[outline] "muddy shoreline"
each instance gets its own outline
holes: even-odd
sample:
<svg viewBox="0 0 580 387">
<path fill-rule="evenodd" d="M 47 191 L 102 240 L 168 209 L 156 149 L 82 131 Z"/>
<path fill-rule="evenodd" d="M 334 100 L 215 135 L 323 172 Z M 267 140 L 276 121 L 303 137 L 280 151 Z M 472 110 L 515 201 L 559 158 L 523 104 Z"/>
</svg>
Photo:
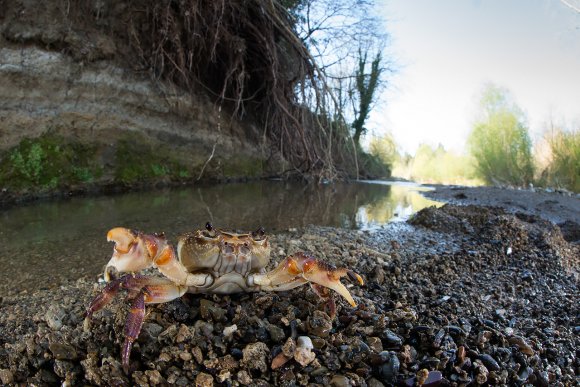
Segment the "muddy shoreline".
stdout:
<svg viewBox="0 0 580 387">
<path fill-rule="evenodd" d="M 391 224 L 372 233 L 314 226 L 273 235 L 273 261 L 280 261 L 286 254 L 306 250 L 331 263 L 353 269 L 365 278 L 365 287 L 349 287 L 359 307 L 353 308 L 337 297 L 337 317 L 332 320 L 309 286 L 282 293 L 257 293 L 226 296 L 189 295 L 169 303 L 148 307 L 147 318 L 131 357 L 131 375 L 125 375 L 119 362 L 127 304 L 121 295 L 108 308 L 96 314 L 89 325 L 83 324 L 83 313 L 91 298 L 103 287 L 92 278 L 82 278 L 47 291 L 4 297 L 0 302 L 0 377 L 2 384 L 73 385 L 307 385 L 410 385 L 427 376 L 428 385 L 465 385 L 472 383 L 519 385 L 572 385 L 578 381 L 580 337 L 578 274 L 580 247 L 564 239 L 559 227 L 536 216 L 523 213 L 513 214 L 499 208 L 448 205 L 440 209 L 424 209 L 407 224 Z M 302 335 L 312 339 L 314 360 L 307 364 L 290 351 Z"/>
<path fill-rule="evenodd" d="M 551 221 L 560 227 L 566 240 L 576 243 L 580 243 L 580 195 L 565 190 L 545 189 L 509 189 L 494 187 L 473 187 L 433 185 L 434 191 L 423 192 L 424 196 L 436 200 L 441 200 L 449 203 L 461 205 L 470 205 L 489 206 L 501 208 L 513 214 L 519 213 L 536 216 Z"/>
</svg>

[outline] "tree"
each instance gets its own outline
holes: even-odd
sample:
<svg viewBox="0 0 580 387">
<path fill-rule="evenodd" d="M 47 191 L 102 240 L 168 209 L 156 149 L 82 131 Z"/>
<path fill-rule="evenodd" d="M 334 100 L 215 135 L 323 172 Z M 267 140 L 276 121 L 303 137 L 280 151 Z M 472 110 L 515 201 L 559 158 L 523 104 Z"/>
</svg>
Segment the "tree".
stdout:
<svg viewBox="0 0 580 387">
<path fill-rule="evenodd" d="M 476 120 L 468 140 L 470 151 L 476 162 L 476 172 L 486 183 L 496 185 L 508 185 L 525 186 L 532 182 L 534 170 L 531 148 L 531 140 L 528 133 L 525 114 L 513 101 L 512 97 L 508 90 L 488 83 L 484 88 L 480 101 L 480 117 Z"/>
<path fill-rule="evenodd" d="M 334 92 L 335 105 L 332 117 L 349 124 L 352 129 L 352 138 L 358 148 L 360 137 L 366 133 L 365 124 L 381 89 L 385 85 L 384 70 L 390 70 L 391 62 L 385 61 L 382 52 L 386 46 L 387 38 L 382 22 L 374 9 L 375 5 L 373 0 L 295 0 L 295 5 L 291 12 L 296 18 L 296 28 L 299 35 L 309 49 L 326 78 L 329 86 Z M 373 58 L 369 64 L 369 57 Z"/>
<path fill-rule="evenodd" d="M 363 52 L 359 47 L 358 68 L 355 73 L 356 87 L 356 91 L 358 99 L 358 109 L 354 108 L 355 119 L 352 124 L 353 130 L 353 139 L 358 146 L 360 138 L 366 131 L 365 123 L 368 118 L 373 102 L 375 101 L 377 88 L 379 84 L 382 71 L 381 64 L 381 53 L 377 52 L 371 64 L 370 73 L 366 73 L 368 51 Z"/>
</svg>

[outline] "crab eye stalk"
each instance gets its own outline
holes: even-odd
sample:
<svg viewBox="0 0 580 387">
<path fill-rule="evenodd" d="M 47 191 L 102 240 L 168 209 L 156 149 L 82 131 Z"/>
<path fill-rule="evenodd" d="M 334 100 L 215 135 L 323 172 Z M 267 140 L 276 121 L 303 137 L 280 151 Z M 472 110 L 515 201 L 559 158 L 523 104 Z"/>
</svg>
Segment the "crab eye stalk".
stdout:
<svg viewBox="0 0 580 387">
<path fill-rule="evenodd" d="M 263 227 L 261 225 L 256 231 L 252 232 L 252 236 L 253 238 L 258 240 L 263 238 L 265 234 L 265 231 Z"/>
</svg>

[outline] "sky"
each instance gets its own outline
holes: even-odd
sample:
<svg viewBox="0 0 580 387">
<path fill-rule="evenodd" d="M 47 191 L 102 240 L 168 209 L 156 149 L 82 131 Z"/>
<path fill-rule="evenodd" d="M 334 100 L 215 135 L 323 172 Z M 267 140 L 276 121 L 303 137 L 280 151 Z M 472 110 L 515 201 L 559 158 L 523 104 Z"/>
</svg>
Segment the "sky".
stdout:
<svg viewBox="0 0 580 387">
<path fill-rule="evenodd" d="M 509 90 L 520 108 L 526 113 L 532 139 L 537 139 L 550 118 L 580 129 L 580 13 L 565 5 L 563 1 L 580 6 L 579 0 L 376 0 L 386 21 L 386 28 L 390 37 L 387 53 L 394 61 L 396 71 L 387 78 L 388 86 L 370 117 L 368 128 L 373 135 L 381 135 L 390 131 L 403 151 L 413 154 L 420 142 L 435 146 L 441 143 L 448 149 L 460 152 L 464 149 L 466 140 L 477 113 L 478 100 L 485 84 L 490 82 Z"/>
</svg>

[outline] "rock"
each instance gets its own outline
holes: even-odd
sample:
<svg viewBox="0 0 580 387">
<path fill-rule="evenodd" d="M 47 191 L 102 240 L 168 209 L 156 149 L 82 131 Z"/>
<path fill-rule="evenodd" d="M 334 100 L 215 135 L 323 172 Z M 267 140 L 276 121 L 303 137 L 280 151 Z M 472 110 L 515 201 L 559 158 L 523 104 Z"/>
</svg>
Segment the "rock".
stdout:
<svg viewBox="0 0 580 387">
<path fill-rule="evenodd" d="M 523 337 L 519 336 L 513 336 L 508 339 L 508 340 L 510 344 L 519 346 L 518 347 L 520 352 L 530 356 L 533 356 L 535 352 L 532 348 Z"/>
<path fill-rule="evenodd" d="M 250 369 L 254 369 L 259 370 L 262 372 L 266 372 L 268 368 L 267 357 L 269 353 L 269 349 L 267 345 L 262 342 L 256 342 L 258 343 L 248 344 L 243 350 L 243 355 L 242 364 Z"/>
<path fill-rule="evenodd" d="M 66 315 L 65 311 L 61 308 L 55 305 L 51 305 L 45 315 L 45 320 L 47 324 L 51 329 L 56 331 L 60 330 L 63 324 L 62 320 L 63 320 Z"/>
<path fill-rule="evenodd" d="M 182 343 L 186 341 L 190 341 L 193 336 L 193 333 L 190 328 L 190 327 L 184 324 L 181 324 L 178 331 L 175 339 L 177 343 Z"/>
<path fill-rule="evenodd" d="M 144 372 L 146 373 L 145 374 L 148 378 L 151 385 L 156 385 L 165 384 L 166 382 L 158 370 L 148 370 Z"/>
<path fill-rule="evenodd" d="M 277 343 L 281 343 L 285 338 L 286 337 L 283 329 L 273 324 L 269 324 L 267 329 L 270 336 L 273 342 Z"/>
<path fill-rule="evenodd" d="M 296 343 L 291 337 L 287 339 L 285 343 L 282 347 L 282 353 L 286 356 L 290 358 L 292 358 L 294 354 L 296 347 Z"/>
<path fill-rule="evenodd" d="M 370 378 L 367 382 L 368 387 L 384 387 L 384 384 L 378 380 L 374 378 Z"/>
<path fill-rule="evenodd" d="M 342 375 L 336 375 L 330 380 L 330 385 L 336 387 L 346 387 L 351 386 L 350 381 L 346 376 Z"/>
<path fill-rule="evenodd" d="M 313 346 L 311 339 L 307 336 L 300 336 L 297 341 L 296 348 L 294 352 L 294 358 L 300 365 L 304 367 L 311 363 L 316 357 L 315 353 L 312 352 Z"/>
<path fill-rule="evenodd" d="M 0 381 L 1 381 L 3 385 L 8 385 L 14 382 L 14 377 L 11 371 L 7 369 L 1 369 L 0 372 Z"/>
<path fill-rule="evenodd" d="M 328 337 L 332 328 L 332 319 L 324 312 L 316 310 L 308 317 L 307 324 L 307 329 L 309 334 L 323 338 Z"/>
<path fill-rule="evenodd" d="M 387 349 L 398 349 L 402 344 L 402 339 L 397 335 L 389 329 L 385 329 L 381 334 L 381 336 L 384 340 L 384 344 Z"/>
<path fill-rule="evenodd" d="M 234 324 L 230 326 L 224 327 L 223 332 L 223 336 L 225 337 L 229 337 L 234 334 L 233 333 L 237 331 L 237 326 L 238 325 Z"/>
<path fill-rule="evenodd" d="M 400 366 L 400 362 L 398 358 L 396 353 L 391 351 L 384 351 L 379 354 L 382 363 L 378 367 L 378 374 L 382 381 L 387 384 L 395 384 L 397 380 L 397 376 L 399 371 Z"/>
<path fill-rule="evenodd" d="M 478 356 L 478 358 L 489 370 L 496 371 L 500 370 L 500 367 L 496 360 L 490 355 L 488 354 L 482 354 Z"/>
<path fill-rule="evenodd" d="M 201 315 L 204 320 L 208 320 L 212 319 L 217 322 L 226 320 L 225 315 L 226 317 L 226 310 L 218 306 L 213 302 L 209 300 L 205 299 L 200 299 L 200 305 L 199 310 Z"/>
<path fill-rule="evenodd" d="M 74 347 L 68 344 L 64 343 L 52 343 L 49 345 L 49 349 L 53 355 L 55 359 L 60 360 L 73 360 L 77 358 L 77 353 Z"/>
<path fill-rule="evenodd" d="M 368 337 L 367 339 L 367 343 L 371 350 L 377 353 L 379 353 L 383 351 L 383 346 L 380 338 L 378 337 Z"/>
<path fill-rule="evenodd" d="M 248 372 L 244 370 L 240 371 L 239 371 L 236 376 L 239 383 L 243 385 L 249 385 L 251 382 L 252 384 L 252 379 Z"/>
<path fill-rule="evenodd" d="M 212 376 L 206 373 L 202 372 L 200 372 L 196 377 L 195 381 L 195 385 L 199 387 L 212 387 L 214 384 L 214 380 Z"/>
</svg>

